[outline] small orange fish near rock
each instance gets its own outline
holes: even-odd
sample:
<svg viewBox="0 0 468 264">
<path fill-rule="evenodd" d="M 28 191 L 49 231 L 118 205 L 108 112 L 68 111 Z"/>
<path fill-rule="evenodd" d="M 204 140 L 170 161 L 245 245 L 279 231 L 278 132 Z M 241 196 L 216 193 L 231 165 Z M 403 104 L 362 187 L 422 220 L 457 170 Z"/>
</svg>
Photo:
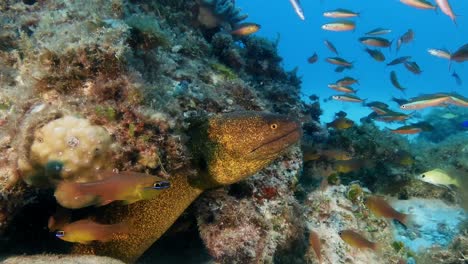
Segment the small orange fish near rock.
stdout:
<svg viewBox="0 0 468 264">
<path fill-rule="evenodd" d="M 401 213 L 397 211 L 384 199 L 380 197 L 376 196 L 371 196 L 366 198 L 365 203 L 366 205 L 373 214 L 379 217 L 391 218 L 392 219 L 398 220 L 398 221 L 406 226 L 408 225 L 409 215 Z"/>
<path fill-rule="evenodd" d="M 246 36 L 257 32 L 261 27 L 259 24 L 253 23 L 244 23 L 240 24 L 230 32 L 232 35 L 241 36 Z"/>
<path fill-rule="evenodd" d="M 366 239 L 365 237 L 358 233 L 352 230 L 343 230 L 339 232 L 339 236 L 341 237 L 344 242 L 353 247 L 356 248 L 362 249 L 363 248 L 368 248 L 374 251 L 378 249 L 378 245 L 376 242 L 372 242 Z"/>
<path fill-rule="evenodd" d="M 309 247 L 312 248 L 320 264 L 322 263 L 321 248 L 321 243 L 320 238 L 316 232 L 311 230 L 309 236 Z"/>
<path fill-rule="evenodd" d="M 55 233 L 56 237 L 69 242 L 80 243 L 85 244 L 89 243 L 93 241 L 108 242 L 112 240 L 117 239 L 121 236 L 129 233 L 129 227 L 127 224 L 123 223 L 109 225 L 101 224 L 95 222 L 88 219 L 84 219 L 86 220 L 81 220 L 67 224 Z"/>
</svg>

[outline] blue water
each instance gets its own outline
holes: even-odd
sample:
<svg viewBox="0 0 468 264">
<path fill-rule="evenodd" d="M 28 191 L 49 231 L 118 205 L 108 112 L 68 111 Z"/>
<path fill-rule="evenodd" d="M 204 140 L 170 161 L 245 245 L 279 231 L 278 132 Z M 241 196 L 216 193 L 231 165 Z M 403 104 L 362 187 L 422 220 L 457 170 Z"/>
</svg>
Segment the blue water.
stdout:
<svg viewBox="0 0 468 264">
<path fill-rule="evenodd" d="M 361 85 L 354 87 L 360 90 L 356 95 L 369 101 L 379 100 L 388 103 L 396 110 L 398 105 L 389 102 L 392 96 L 405 97 L 403 93 L 392 86 L 389 77 L 391 70 L 395 70 L 400 83 L 407 88 L 406 97 L 412 97 L 423 93 L 446 92 L 457 92 L 467 97 L 468 91 L 468 63 L 453 63 L 450 73 L 448 69 L 448 61 L 433 56 L 426 52 L 428 48 L 445 48 L 452 52 L 468 42 L 468 0 L 450 1 L 453 11 L 459 15 L 456 26 L 448 16 L 439 11 L 415 9 L 395 0 L 340 1 L 336 0 L 305 0 L 301 2 L 306 18 L 305 22 L 299 19 L 288 0 L 237 0 L 237 6 L 250 15 L 247 21 L 261 24 L 261 30 L 255 34 L 275 40 L 280 34 L 279 51 L 284 60 L 284 67 L 289 70 L 297 66 L 302 77 L 302 91 L 306 102 L 309 95 L 316 94 L 323 99 L 338 93 L 326 86 L 345 76 L 351 76 L 359 79 Z M 403 46 L 396 55 L 394 44 L 390 53 L 389 49 L 382 49 L 387 59 L 385 63 L 374 61 L 364 50 L 364 46 L 356 40 L 369 31 L 378 27 L 390 28 L 392 32 L 381 37 L 395 40 L 411 28 L 415 33 L 415 40 L 411 43 Z M 333 32 L 321 30 L 321 25 L 334 20 L 322 16 L 323 11 L 344 8 L 362 13 L 360 17 L 353 19 L 357 25 L 355 32 Z M 351 118 L 358 120 L 371 112 L 369 109 L 358 104 L 330 101 L 325 103 L 321 101 L 324 112 L 322 121 L 329 122 L 335 113 L 341 110 L 346 111 Z M 328 39 L 336 46 L 342 57 L 349 61 L 355 61 L 354 69 L 338 73 L 334 72 L 335 67 L 324 61 L 325 57 L 335 57 L 333 53 L 327 49 L 323 43 L 324 39 Z M 420 75 L 415 75 L 401 65 L 386 68 L 386 64 L 397 56 L 412 56 L 412 60 L 417 62 L 423 71 Z M 315 52 L 319 55 L 319 61 L 311 65 L 307 63 L 307 58 Z M 454 69 L 463 81 L 462 86 L 458 86 L 451 74 Z"/>
</svg>

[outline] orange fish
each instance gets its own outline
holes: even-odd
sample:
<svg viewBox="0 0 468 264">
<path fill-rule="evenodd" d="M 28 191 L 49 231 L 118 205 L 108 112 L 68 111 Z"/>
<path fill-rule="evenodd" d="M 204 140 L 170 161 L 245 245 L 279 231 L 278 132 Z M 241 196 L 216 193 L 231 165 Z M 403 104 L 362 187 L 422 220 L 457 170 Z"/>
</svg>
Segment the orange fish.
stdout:
<svg viewBox="0 0 468 264">
<path fill-rule="evenodd" d="M 86 244 L 94 241 L 107 242 L 119 238 L 120 235 L 124 235 L 129 233 L 129 226 L 123 223 L 108 225 L 100 224 L 87 219 L 84 220 L 81 220 L 67 224 L 60 230 L 55 233 L 56 237 L 69 242 L 79 243 Z"/>
<path fill-rule="evenodd" d="M 321 248 L 321 242 L 319 237 L 317 233 L 316 232 L 311 230 L 309 236 L 309 245 L 314 251 L 317 258 L 319 262 L 319 264 L 322 263 Z"/>
<path fill-rule="evenodd" d="M 62 181 L 57 187 L 54 194 L 58 203 L 64 207 L 72 209 L 76 209 L 94 205 L 101 206 L 117 200 L 124 201 L 129 204 L 144 199 L 150 199 L 157 195 L 161 191 L 170 187 L 170 182 L 152 175 L 134 172 L 123 172 L 117 173 L 110 171 L 104 171 L 100 172 L 104 179 L 98 181 L 86 183 L 78 183 L 66 181 Z"/>
<path fill-rule="evenodd" d="M 417 122 L 419 123 L 414 123 L 410 125 L 405 125 L 393 130 L 390 129 L 391 132 L 399 134 L 416 134 L 425 131 L 429 131 L 433 130 L 433 126 L 426 122 Z"/>
<path fill-rule="evenodd" d="M 441 93 L 437 94 L 424 95 L 412 98 L 407 102 L 401 105 L 400 104 L 400 109 L 409 110 L 414 110 L 421 109 L 429 107 L 446 105 L 451 99 L 449 95 Z"/>
<path fill-rule="evenodd" d="M 230 32 L 232 35 L 241 36 L 246 36 L 257 32 L 261 27 L 259 24 L 253 23 L 243 23 L 241 24 L 240 24 L 234 29 Z"/>
<path fill-rule="evenodd" d="M 396 129 L 391 129 L 389 130 L 393 133 L 400 134 L 406 134 L 404 135 L 411 134 L 417 134 L 423 131 L 421 128 L 412 126 L 403 126 Z"/>
<path fill-rule="evenodd" d="M 370 241 L 360 234 L 352 230 L 343 230 L 339 232 L 341 239 L 349 245 L 353 247 L 361 249 L 362 248 L 368 248 L 372 250 L 377 250 L 378 246 L 378 244 Z"/>
<path fill-rule="evenodd" d="M 358 39 L 360 42 L 369 46 L 382 47 L 390 47 L 392 42 L 384 38 L 378 37 L 362 37 Z"/>
<path fill-rule="evenodd" d="M 382 217 L 394 219 L 407 226 L 409 217 L 409 215 L 401 213 L 397 211 L 391 206 L 389 205 L 387 201 L 380 197 L 376 196 L 371 196 L 366 198 L 365 203 L 366 205 L 372 213 L 378 217 Z"/>
<path fill-rule="evenodd" d="M 354 121 L 351 120 L 345 117 L 340 117 L 338 118 L 337 118 L 331 122 L 326 124 L 327 128 L 331 127 L 335 129 L 342 130 L 348 129 L 354 125 Z"/>
<path fill-rule="evenodd" d="M 334 90 L 346 93 L 356 93 L 357 91 L 358 90 L 354 90 L 352 87 L 341 85 L 333 84 L 329 84 L 328 87 Z"/>
</svg>

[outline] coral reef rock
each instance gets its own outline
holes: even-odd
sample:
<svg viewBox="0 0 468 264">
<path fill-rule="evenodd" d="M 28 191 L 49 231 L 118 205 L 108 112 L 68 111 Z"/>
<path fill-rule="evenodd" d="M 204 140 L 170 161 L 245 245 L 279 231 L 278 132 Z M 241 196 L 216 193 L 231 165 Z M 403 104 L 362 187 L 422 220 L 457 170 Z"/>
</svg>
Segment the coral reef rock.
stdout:
<svg viewBox="0 0 468 264">
<path fill-rule="evenodd" d="M 2 263 L 7 264 L 27 264 L 31 263 L 40 264 L 49 264 L 47 263 L 54 264 L 54 263 L 61 264 L 77 264 L 81 263 L 92 264 L 123 264 L 124 262 L 114 259 L 108 257 L 96 256 L 82 255 L 84 256 L 76 255 L 33 255 L 31 256 L 20 256 L 10 257 L 2 261 Z"/>
</svg>

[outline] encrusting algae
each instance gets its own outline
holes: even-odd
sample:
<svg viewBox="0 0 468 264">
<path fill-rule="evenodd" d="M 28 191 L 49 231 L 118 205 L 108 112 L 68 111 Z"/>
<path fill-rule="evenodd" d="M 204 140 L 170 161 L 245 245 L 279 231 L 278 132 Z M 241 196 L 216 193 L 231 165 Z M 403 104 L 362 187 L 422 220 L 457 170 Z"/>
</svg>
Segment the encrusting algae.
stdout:
<svg viewBox="0 0 468 264">
<path fill-rule="evenodd" d="M 199 174 L 196 179 L 190 179 L 182 174 L 174 175 L 171 181 L 171 187 L 162 193 L 155 199 L 147 200 L 132 204 L 127 207 L 111 207 L 103 209 L 97 217 L 104 220 L 111 220 L 115 222 L 128 222 L 137 223 L 133 228 L 132 232 L 126 240 L 113 241 L 103 244 L 81 245 L 74 245 L 72 252 L 78 254 L 91 254 L 111 256 L 129 262 L 135 262 L 175 221 L 184 211 L 204 190 L 237 182 L 259 171 L 278 157 L 290 146 L 297 142 L 301 136 L 301 129 L 299 123 L 285 116 L 256 112 L 241 112 L 214 116 L 197 122 L 191 128 L 194 133 L 192 137 L 192 148 L 194 153 L 199 155 L 198 160 Z"/>
</svg>

